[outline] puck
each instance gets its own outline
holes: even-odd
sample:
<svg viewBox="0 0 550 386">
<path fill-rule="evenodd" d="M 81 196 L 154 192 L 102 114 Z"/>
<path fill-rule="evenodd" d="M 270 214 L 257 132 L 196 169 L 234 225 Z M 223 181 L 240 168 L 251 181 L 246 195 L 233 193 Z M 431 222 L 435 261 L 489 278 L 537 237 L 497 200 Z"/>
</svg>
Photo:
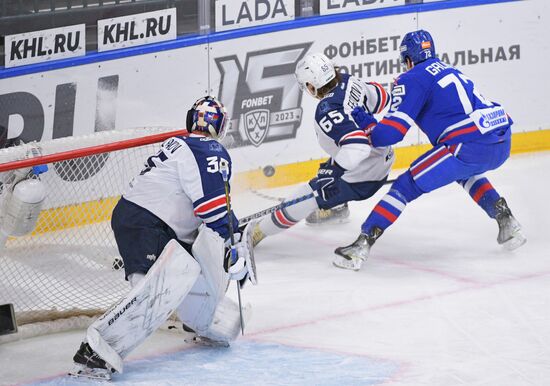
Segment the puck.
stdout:
<svg viewBox="0 0 550 386">
<path fill-rule="evenodd" d="M 273 166 L 269 165 L 263 168 L 263 172 L 266 177 L 270 177 L 274 175 L 275 173 L 275 168 Z"/>
</svg>

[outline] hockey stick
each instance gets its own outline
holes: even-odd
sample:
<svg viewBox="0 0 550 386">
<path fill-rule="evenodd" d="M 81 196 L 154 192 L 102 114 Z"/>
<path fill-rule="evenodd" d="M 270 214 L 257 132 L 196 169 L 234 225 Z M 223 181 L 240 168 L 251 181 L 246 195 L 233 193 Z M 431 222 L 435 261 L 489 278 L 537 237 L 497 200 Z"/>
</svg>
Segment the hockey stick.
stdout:
<svg viewBox="0 0 550 386">
<path fill-rule="evenodd" d="M 237 253 L 235 248 L 235 244 L 233 224 L 232 213 L 230 201 L 229 188 L 229 175 L 229 164 L 225 161 L 220 161 L 220 171 L 224 184 L 226 203 L 228 221 L 229 235 L 230 235 L 231 251 L 229 258 L 231 261 L 227 262 L 228 271 L 232 263 L 236 262 L 237 258 Z M 242 308 L 241 296 L 240 289 L 240 285 L 239 281 L 236 281 L 237 286 L 238 300 L 240 318 L 241 332 L 244 336 L 244 322 Z"/>
<path fill-rule="evenodd" d="M 262 210 L 258 212 L 245 217 L 239 220 L 239 227 L 248 223 L 253 220 L 260 218 L 273 213 L 279 210 L 292 206 L 309 199 L 318 196 L 317 190 L 313 192 L 288 201 L 285 201 L 279 204 L 269 208 Z M 395 179 L 384 181 L 384 184 L 388 184 L 393 183 Z"/>
<path fill-rule="evenodd" d="M 309 199 L 318 195 L 317 191 L 313 192 L 288 201 L 283 202 L 277 205 L 263 210 L 243 218 L 239 220 L 239 227 L 246 224 L 255 219 L 260 218 L 275 212 L 281 209 L 288 208 L 286 207 L 292 206 Z"/>
</svg>

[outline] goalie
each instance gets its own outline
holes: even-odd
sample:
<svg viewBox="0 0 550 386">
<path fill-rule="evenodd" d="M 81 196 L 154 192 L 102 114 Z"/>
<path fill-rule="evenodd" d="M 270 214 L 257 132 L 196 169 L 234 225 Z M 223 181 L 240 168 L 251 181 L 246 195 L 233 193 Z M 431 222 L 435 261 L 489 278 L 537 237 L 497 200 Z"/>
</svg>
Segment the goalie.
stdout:
<svg viewBox="0 0 550 386">
<path fill-rule="evenodd" d="M 232 230 L 237 228 L 237 219 L 228 209 L 226 188 L 232 162 L 227 151 L 218 141 L 224 136 L 228 119 L 224 106 L 214 98 L 208 96 L 197 100 L 188 113 L 186 125 L 190 137 L 173 137 L 163 143 L 159 152 L 146 160 L 145 167 L 130 183 L 129 187 L 114 209 L 111 224 L 119 251 L 124 263 L 125 274 L 132 287 L 128 294 L 88 328 L 86 338 L 74 356 L 75 367 L 71 375 L 110 380 L 111 372 L 123 372 L 123 359 L 168 319 L 171 314 L 175 311 L 187 330 L 191 329 L 199 339 L 213 345 L 227 346 L 238 334 L 241 320 L 238 305 L 225 295 L 230 279 L 239 280 L 242 285 L 247 278 L 254 284 L 256 283 L 249 231 L 234 235 L 236 255 L 227 253 Z"/>
</svg>

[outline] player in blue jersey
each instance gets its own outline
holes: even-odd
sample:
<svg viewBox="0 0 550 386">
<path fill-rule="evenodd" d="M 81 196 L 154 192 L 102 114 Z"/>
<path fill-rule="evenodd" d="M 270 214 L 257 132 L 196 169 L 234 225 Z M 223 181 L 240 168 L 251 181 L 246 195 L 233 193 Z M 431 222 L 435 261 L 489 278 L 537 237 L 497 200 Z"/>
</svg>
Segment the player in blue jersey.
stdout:
<svg viewBox="0 0 550 386">
<path fill-rule="evenodd" d="M 456 181 L 463 186 L 473 199 L 489 216 L 497 221 L 499 227 L 498 242 L 511 250 L 519 247 L 525 243 L 526 239 L 521 232 L 521 226 L 513 216 L 504 198 L 500 196 L 483 174 L 502 165 L 510 154 L 512 120 L 501 106 L 484 98 L 478 91 L 472 81 L 459 71 L 436 58 L 433 38 L 427 31 L 419 30 L 405 35 L 400 47 L 401 62 L 407 67 L 407 71 L 395 80 L 392 92 L 392 103 L 388 114 L 379 123 L 365 111 L 354 110 L 354 117 L 360 126 L 369 132 L 369 139 L 374 147 L 387 146 L 401 141 L 410 127 L 416 125 L 428 136 L 433 148 L 413 162 L 410 168 L 395 181 L 389 191 L 375 207 L 362 226 L 360 237 L 350 245 L 336 249 L 335 266 L 357 270 L 368 256 L 372 246 L 385 230 L 397 220 L 407 204 L 424 194 Z"/>
<path fill-rule="evenodd" d="M 389 103 L 389 96 L 379 84 L 372 82 L 366 82 L 356 77 L 340 73 L 324 54 L 310 54 L 298 63 L 295 74 L 301 88 L 319 101 L 315 113 L 315 132 L 320 146 L 330 156 L 329 160 L 321 164 L 316 176 L 307 184 L 301 185 L 288 200 L 315 192 L 316 196 L 276 212 L 260 221 L 254 229 L 253 237 L 256 244 L 267 236 L 275 234 L 289 228 L 318 209 L 327 210 L 352 200 L 363 200 L 372 196 L 385 182 L 394 160 L 392 147 L 373 148 L 369 143 L 365 132 L 355 123 L 351 114 L 353 108 L 359 106 L 373 114 L 381 113 Z"/>
<path fill-rule="evenodd" d="M 126 276 L 132 287 L 130 292 L 88 328 L 86 338 L 73 358 L 76 366 L 71 375 L 109 379 L 111 372 L 122 372 L 122 360 L 175 311 L 187 330 L 194 332 L 199 341 L 226 347 L 238 334 L 241 318 L 237 304 L 225 295 L 229 279 L 238 280 L 242 283 L 247 277 L 255 284 L 255 279 L 251 254 L 251 232 L 245 228 L 241 242 L 239 234 L 234 235 L 236 255 L 226 255 L 233 228 L 237 230 L 238 222 L 234 214 L 228 215 L 226 198 L 229 193 L 228 181 L 231 174 L 231 160 L 228 153 L 218 140 L 224 136 L 228 119 L 224 106 L 213 97 L 205 97 L 198 100 L 189 111 L 187 117 L 188 136 L 174 137 L 165 141 L 158 152 L 147 159 L 143 170 L 132 181 L 113 211 L 111 223 L 118 249 L 123 260 Z"/>
</svg>

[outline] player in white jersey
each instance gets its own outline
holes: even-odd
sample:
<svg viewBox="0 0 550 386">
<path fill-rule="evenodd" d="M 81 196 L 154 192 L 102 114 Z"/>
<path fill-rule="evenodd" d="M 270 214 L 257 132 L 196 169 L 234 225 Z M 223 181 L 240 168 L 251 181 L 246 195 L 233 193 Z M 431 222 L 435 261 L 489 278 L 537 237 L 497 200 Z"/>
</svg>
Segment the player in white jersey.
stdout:
<svg viewBox="0 0 550 386">
<path fill-rule="evenodd" d="M 324 54 L 310 54 L 298 63 L 295 74 L 301 88 L 320 101 L 317 106 L 315 116 L 315 129 L 319 144 L 330 157 L 328 161 L 321 164 L 316 177 L 307 184 L 301 186 L 286 201 L 314 192 L 316 196 L 275 212 L 271 216 L 263 218 L 254 228 L 253 238 L 255 245 L 267 236 L 275 234 L 291 227 L 317 209 L 327 210 L 352 200 L 364 200 L 372 196 L 385 182 L 394 160 L 394 155 L 391 147 L 374 148 L 370 146 L 365 132 L 355 124 L 351 113 L 355 107 L 360 106 L 372 114 L 379 114 L 389 103 L 389 95 L 378 83 L 364 81 L 356 77 L 340 73 Z"/>
<path fill-rule="evenodd" d="M 71 375 L 110 379 L 110 372 L 123 372 L 122 360 L 148 336 L 156 330 L 175 311 L 188 330 L 192 329 L 203 342 L 225 346 L 238 335 L 241 320 L 238 306 L 225 295 L 229 280 L 234 279 L 243 284 L 247 277 L 255 284 L 250 234 L 247 230 L 240 242 L 240 234 L 233 235 L 237 243 L 232 250 L 238 253 L 228 254 L 227 248 L 233 229 L 237 229 L 238 221 L 232 212 L 228 214 L 229 180 L 231 172 L 231 160 L 227 151 L 218 141 L 225 134 L 227 115 L 223 104 L 211 97 L 205 97 L 198 100 L 188 112 L 187 123 L 188 137 L 173 137 L 163 143 L 158 153 L 148 158 L 141 173 L 134 178 L 113 211 L 111 224 L 120 254 L 123 259 L 126 279 L 130 281 L 133 290 L 88 328 L 86 338 L 73 358 L 76 366 Z"/>
</svg>

